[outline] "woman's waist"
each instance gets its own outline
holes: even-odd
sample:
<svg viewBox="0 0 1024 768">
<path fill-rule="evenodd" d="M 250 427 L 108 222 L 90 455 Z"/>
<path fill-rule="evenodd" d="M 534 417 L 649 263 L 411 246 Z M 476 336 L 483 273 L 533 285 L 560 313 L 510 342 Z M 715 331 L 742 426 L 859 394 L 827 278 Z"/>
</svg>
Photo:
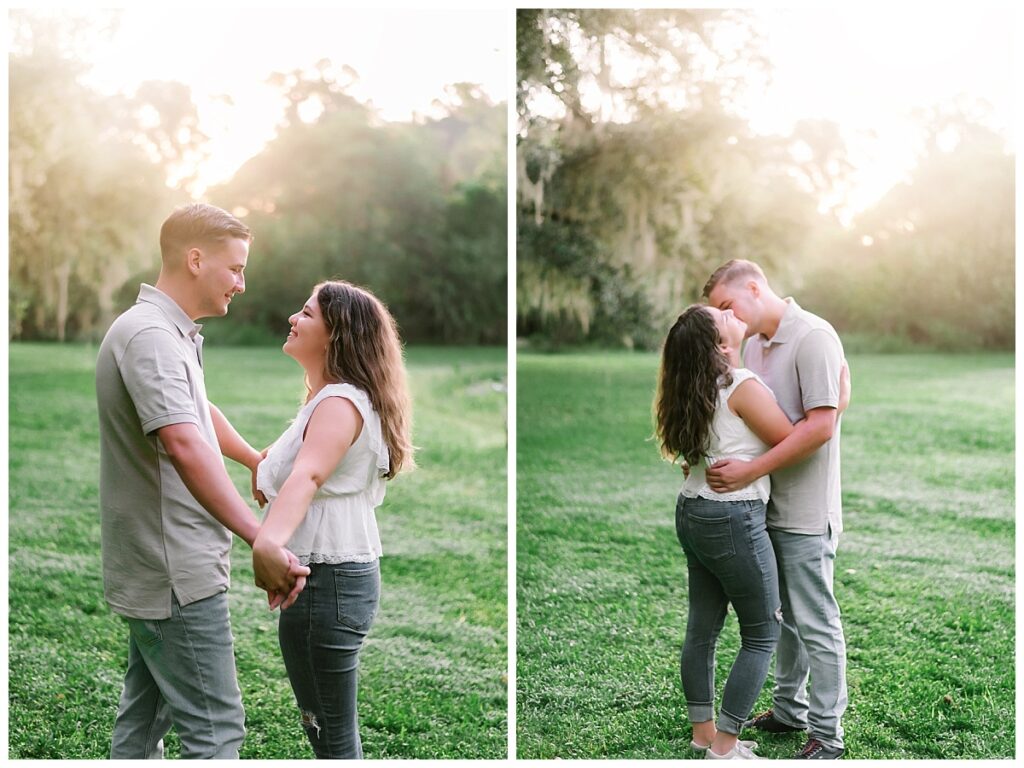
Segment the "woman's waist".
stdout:
<svg viewBox="0 0 1024 768">
<path fill-rule="evenodd" d="M 690 497 L 699 496 L 712 499 L 724 500 L 747 499 L 757 498 L 766 501 L 769 497 L 771 486 L 770 476 L 766 475 L 760 477 L 743 487 L 732 491 L 721 493 L 713 491 L 707 481 L 704 463 L 691 468 L 689 475 L 684 482 L 681 491 L 683 495 Z M 739 456 L 724 456 L 708 459 L 708 466 L 725 459 L 750 461 Z"/>
<path fill-rule="evenodd" d="M 705 456 L 699 466 L 711 466 L 717 462 L 727 460 L 734 460 L 751 461 L 764 454 L 765 450 L 752 447 L 748 448 L 727 449 L 711 452 Z"/>
<path fill-rule="evenodd" d="M 342 511 L 368 509 L 372 511 L 383 502 L 385 488 L 381 485 L 377 487 L 366 487 L 353 490 L 338 490 L 322 486 L 310 501 L 308 509 L 332 509 Z M 262 492 L 271 504 L 275 502 L 279 494 L 276 488 L 270 488 Z"/>
</svg>

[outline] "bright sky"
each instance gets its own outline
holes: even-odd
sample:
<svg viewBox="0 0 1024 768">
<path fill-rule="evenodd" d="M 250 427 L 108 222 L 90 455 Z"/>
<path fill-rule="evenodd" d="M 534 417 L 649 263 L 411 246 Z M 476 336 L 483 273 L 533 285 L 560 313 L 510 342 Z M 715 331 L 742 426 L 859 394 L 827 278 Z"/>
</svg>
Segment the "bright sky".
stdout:
<svg viewBox="0 0 1024 768">
<path fill-rule="evenodd" d="M 990 125 L 1013 142 L 1014 74 L 1012 42 L 1015 27 L 1013 10 L 985 8 L 981 5 L 930 8 L 892 3 L 883 9 L 849 4 L 829 9 L 758 9 L 768 40 L 768 54 L 775 66 L 774 84 L 749 106 L 752 127 L 761 134 L 786 134 L 798 118 L 823 117 L 840 123 L 852 162 L 858 169 L 857 186 L 851 191 L 851 207 L 858 211 L 878 199 L 911 169 L 922 140 L 912 116 L 912 109 L 951 103 L 960 95 L 987 100 L 992 108 Z"/>
<path fill-rule="evenodd" d="M 211 137 L 209 162 L 200 170 L 201 186 L 225 180 L 272 137 L 282 112 L 282 100 L 265 81 L 272 72 L 312 67 L 319 59 L 329 59 L 338 71 L 345 64 L 357 71 L 360 80 L 349 92 L 361 101 L 370 100 L 385 120 L 408 120 L 414 113 L 431 115 L 433 100 L 444 97 L 444 86 L 459 82 L 478 83 L 493 101 L 507 101 L 509 15 L 501 10 L 352 10 L 323 8 L 283 9 L 173 8 L 165 4 L 152 10 L 126 9 L 111 45 L 96 48 L 94 67 L 87 82 L 105 92 L 133 92 L 140 82 L 151 79 L 179 81 L 191 87 L 199 112 L 200 128 Z"/>
</svg>

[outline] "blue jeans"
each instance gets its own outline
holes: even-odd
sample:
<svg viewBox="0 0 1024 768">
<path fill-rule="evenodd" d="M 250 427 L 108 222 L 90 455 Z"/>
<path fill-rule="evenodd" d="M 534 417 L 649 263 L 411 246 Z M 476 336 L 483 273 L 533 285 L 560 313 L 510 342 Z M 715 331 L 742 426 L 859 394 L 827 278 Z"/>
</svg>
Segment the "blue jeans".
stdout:
<svg viewBox="0 0 1024 768">
<path fill-rule="evenodd" d="M 303 727 L 318 759 L 362 758 L 362 748 L 358 730 L 357 703 L 359 651 L 377 612 L 380 592 L 379 563 L 311 564 L 306 586 L 293 606 L 281 613 L 279 621 L 279 641 L 285 665 L 301 715 Z"/>
<path fill-rule="evenodd" d="M 760 501 L 720 501 L 679 496 L 676 510 L 676 530 L 687 559 L 688 570 L 689 614 L 680 667 L 690 722 L 705 722 L 714 719 L 715 651 L 718 637 L 724 623 L 728 604 L 732 603 L 739 623 L 741 648 L 734 662 L 724 688 L 717 726 L 723 732 L 738 735 L 744 722 L 748 718 L 766 679 L 772 654 L 780 634 L 781 606 L 775 557 L 765 524 L 766 506 Z"/>
<path fill-rule="evenodd" d="M 162 758 L 163 738 L 173 724 L 180 738 L 182 758 L 236 758 L 245 736 L 244 715 L 236 673 L 226 591 L 183 607 L 172 597 L 172 617 L 161 620 L 126 619 L 130 635 L 128 665 L 113 732 L 111 759 Z"/>
<path fill-rule="evenodd" d="M 773 710 L 777 719 L 790 725 L 807 729 L 809 735 L 832 747 L 843 748 L 844 732 L 841 722 L 848 700 L 846 677 L 846 649 L 839 608 L 833 590 L 833 575 L 838 536 L 830 531 L 820 535 L 797 534 L 773 529 L 769 532 L 778 561 L 784 619 L 777 653 Z M 809 696 L 807 689 L 808 677 L 812 684 Z"/>
</svg>

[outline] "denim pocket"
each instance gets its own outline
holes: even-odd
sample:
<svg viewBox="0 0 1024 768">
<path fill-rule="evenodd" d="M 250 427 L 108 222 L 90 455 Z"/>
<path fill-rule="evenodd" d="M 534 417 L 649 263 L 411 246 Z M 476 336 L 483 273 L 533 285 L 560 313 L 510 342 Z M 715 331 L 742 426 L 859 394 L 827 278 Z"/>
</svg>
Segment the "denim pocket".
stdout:
<svg viewBox="0 0 1024 768">
<path fill-rule="evenodd" d="M 731 523 L 729 518 L 708 518 L 695 515 L 688 515 L 691 541 L 701 557 L 711 560 L 724 560 L 735 555 Z"/>
<path fill-rule="evenodd" d="M 159 621 L 133 618 L 127 619 L 129 626 L 129 631 L 137 646 L 148 648 L 158 645 L 162 640 L 162 633 Z"/>
<path fill-rule="evenodd" d="M 334 570 L 337 602 L 337 613 L 339 622 L 355 630 L 364 631 L 369 628 L 377 612 L 380 592 L 379 566 L 374 564 L 356 569 L 339 568 Z"/>
</svg>

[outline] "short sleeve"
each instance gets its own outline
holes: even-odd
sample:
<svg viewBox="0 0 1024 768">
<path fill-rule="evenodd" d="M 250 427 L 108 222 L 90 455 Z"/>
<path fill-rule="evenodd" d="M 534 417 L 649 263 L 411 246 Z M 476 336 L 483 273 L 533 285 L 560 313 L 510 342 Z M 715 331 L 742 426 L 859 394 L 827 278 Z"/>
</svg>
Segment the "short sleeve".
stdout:
<svg viewBox="0 0 1024 768">
<path fill-rule="evenodd" d="M 188 365 L 180 342 L 169 331 L 159 328 L 142 330 L 130 340 L 119 363 L 121 375 L 139 417 L 144 434 L 149 434 L 165 426 L 178 423 L 200 423 L 190 384 Z"/>
<path fill-rule="evenodd" d="M 315 408 L 323 400 L 329 397 L 339 397 L 349 400 L 358 410 L 363 420 L 363 426 L 360 438 L 365 434 L 366 443 L 373 457 L 378 470 L 386 474 L 390 469 L 390 460 L 389 451 L 383 440 L 379 418 L 373 408 L 368 395 L 360 389 L 349 383 L 326 385 L 310 404 L 303 428 L 303 435 Z"/>
<path fill-rule="evenodd" d="M 837 337 L 825 329 L 818 328 L 811 331 L 800 341 L 796 359 L 796 366 L 803 406 L 805 412 L 818 407 L 838 407 L 840 373 L 843 360 L 842 346 Z"/>
</svg>

